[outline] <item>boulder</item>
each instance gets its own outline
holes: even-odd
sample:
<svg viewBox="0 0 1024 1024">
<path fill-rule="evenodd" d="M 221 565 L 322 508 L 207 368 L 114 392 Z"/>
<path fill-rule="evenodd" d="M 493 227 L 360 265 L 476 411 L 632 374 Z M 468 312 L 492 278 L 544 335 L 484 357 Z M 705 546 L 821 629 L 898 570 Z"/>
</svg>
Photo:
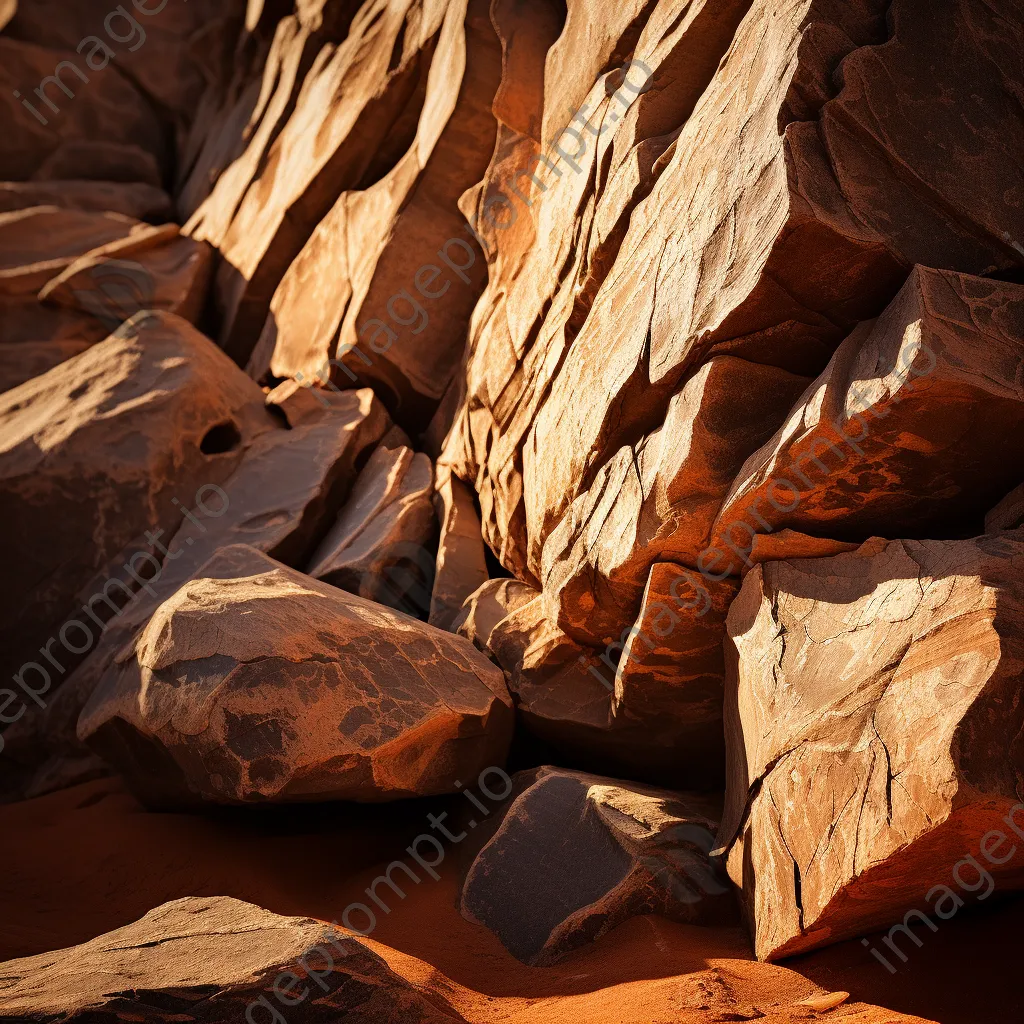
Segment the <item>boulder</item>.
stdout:
<svg viewBox="0 0 1024 1024">
<path fill-rule="evenodd" d="M 0 157 L 0 180 L 27 181 L 45 159 L 67 141 L 101 141 L 137 145 L 154 156 L 163 168 L 167 148 L 156 112 L 142 92 L 116 69 L 108 67 L 99 74 L 86 59 L 96 52 L 87 44 L 85 57 L 74 50 L 84 37 L 78 34 L 67 48 L 51 48 L 9 37 L 9 29 L 0 39 L 0 120 L 7 133 Z M 20 4 L 20 11 L 31 11 L 42 4 Z M 64 17 L 51 15 L 55 24 L 63 23 Z M 102 50 L 95 59 L 103 58 Z"/>
<path fill-rule="evenodd" d="M 259 343 L 247 366 L 252 376 L 332 375 L 338 384 L 372 384 L 404 426 L 418 430 L 425 426 L 463 360 L 466 330 L 472 310 L 487 278 L 483 254 L 457 207 L 459 197 L 482 177 L 494 147 L 495 121 L 491 106 L 501 73 L 501 50 L 484 0 L 451 3 L 435 49 L 425 60 L 444 73 L 429 72 L 414 140 L 403 150 L 396 140 L 393 165 L 342 193 L 315 229 L 277 287 Z M 373 244 L 351 245 L 353 237 Z"/>
<path fill-rule="evenodd" d="M 486 581 L 466 599 L 460 612 L 452 624 L 452 630 L 472 641 L 479 650 L 488 651 L 491 632 L 500 621 L 537 597 L 538 593 L 534 588 L 515 579 L 501 578 Z"/>
<path fill-rule="evenodd" d="M 871 536 L 945 536 L 981 531 L 985 513 L 1024 475 L 1024 448 L 1017 442 L 1024 425 L 1024 390 L 1019 369 L 1024 358 L 1024 286 L 918 266 L 883 316 L 858 328 L 842 344 L 821 376 L 811 385 L 775 435 L 745 462 L 716 520 L 713 539 L 700 564 L 714 574 L 740 571 L 755 535 L 788 529 L 848 542 L 861 542 Z"/>
<path fill-rule="evenodd" d="M 718 842 L 745 903 L 759 959 L 775 959 L 893 925 L 887 940 L 894 952 L 911 937 L 908 925 L 927 923 L 933 931 L 976 893 L 983 898 L 982 870 L 1002 893 L 1024 885 L 1024 857 L 1013 854 L 1024 829 L 1020 787 L 1024 717 L 1024 535 L 1019 531 L 956 541 L 871 540 L 856 551 L 828 558 L 770 562 L 750 570 L 728 616 L 730 647 L 726 693 L 726 731 L 729 767 L 726 807 Z"/>
<path fill-rule="evenodd" d="M 157 227 L 145 226 L 133 231 L 131 236 L 94 249 L 83 255 L 45 285 L 38 294 L 41 301 L 90 313 L 113 329 L 121 322 L 143 309 L 168 311 L 196 324 L 203 312 L 212 266 L 212 252 L 206 244 L 181 235 L 177 225 L 168 224 Z"/>
<path fill-rule="evenodd" d="M 7 391 L 49 370 L 90 347 L 91 342 L 84 340 L 62 340 L 58 341 L 24 342 L 10 344 L 0 343 L 0 392 Z"/>
<path fill-rule="evenodd" d="M 329 1019 L 342 1019 L 353 1024 L 382 1024 L 399 1021 L 420 1024 L 453 1024 L 464 1019 L 435 997 L 427 998 L 388 967 L 385 961 L 355 935 L 332 924 L 307 918 L 279 916 L 252 904 L 224 896 L 179 898 L 153 909 L 142 918 L 75 947 L 6 962 L 0 966 L 6 982 L 0 1020 L 34 1020 L 43 1024 L 105 1020 L 192 1021 L 198 1024 L 216 1024 L 228 1020 L 285 1019 L 293 1024 L 314 1024 Z"/>
<path fill-rule="evenodd" d="M 434 505 L 440 527 L 440 532 L 429 612 L 429 623 L 444 629 L 452 629 L 466 599 L 486 581 L 489 575 L 480 527 L 480 519 L 474 503 L 473 492 L 464 482 L 454 476 L 446 466 L 439 464 L 435 470 Z"/>
<path fill-rule="evenodd" d="M 376 449 L 360 473 L 349 500 L 311 558 L 307 571 L 310 576 L 369 599 L 421 617 L 428 611 L 434 564 L 432 547 L 438 530 L 433 505 L 433 468 L 429 458 L 406 447 L 387 448 L 382 445 Z"/>
<path fill-rule="evenodd" d="M 4 653 L 4 679 L 12 676 L 41 695 L 101 634 L 96 627 L 161 564 L 148 537 L 174 534 L 183 520 L 183 510 L 211 496 L 236 468 L 245 448 L 274 425 L 264 409 L 261 390 L 189 323 L 166 312 L 137 315 L 121 332 L 0 396 L 0 485 L 3 529 L 0 533 L 0 557 L 12 582 L 0 596 L 0 648 Z"/>
<path fill-rule="evenodd" d="M 456 791 L 456 783 L 504 761 L 512 732 L 512 704 L 500 672 L 467 641 L 303 575 L 251 549 L 230 548 L 218 554 L 159 608 L 132 644 L 123 651 L 91 697 L 79 720 L 78 736 L 115 767 L 144 799 L 156 804 L 204 802 L 230 804 L 323 800 L 384 801 Z M 237 575 L 220 579 L 222 558 Z"/>
<path fill-rule="evenodd" d="M 37 206 L 55 206 L 91 212 L 111 212 L 142 221 L 167 221 L 171 217 L 171 199 L 164 190 L 140 183 L 114 183 L 75 179 L 60 181 L 32 182 L 0 182 L 0 214 Z"/>
<path fill-rule="evenodd" d="M 663 790 L 553 767 L 543 767 L 514 776 L 511 798 L 473 837 L 481 845 L 466 872 L 459 899 L 463 917 L 488 927 L 518 960 L 542 967 L 601 937 L 631 917 L 656 913 L 687 924 L 716 925 L 732 922 L 739 915 L 727 877 L 708 858 L 718 820 L 714 802 L 697 795 Z"/>
</svg>

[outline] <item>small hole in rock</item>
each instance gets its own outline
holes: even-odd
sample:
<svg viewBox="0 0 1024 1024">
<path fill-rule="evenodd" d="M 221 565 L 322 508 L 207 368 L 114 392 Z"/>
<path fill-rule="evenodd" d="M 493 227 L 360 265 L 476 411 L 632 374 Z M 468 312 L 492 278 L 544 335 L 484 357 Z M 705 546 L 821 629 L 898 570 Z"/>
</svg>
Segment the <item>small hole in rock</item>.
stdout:
<svg viewBox="0 0 1024 1024">
<path fill-rule="evenodd" d="M 233 450 L 241 443 L 241 436 L 234 422 L 229 421 L 214 426 L 207 431 L 200 444 L 200 450 L 207 455 L 222 454 Z"/>
</svg>

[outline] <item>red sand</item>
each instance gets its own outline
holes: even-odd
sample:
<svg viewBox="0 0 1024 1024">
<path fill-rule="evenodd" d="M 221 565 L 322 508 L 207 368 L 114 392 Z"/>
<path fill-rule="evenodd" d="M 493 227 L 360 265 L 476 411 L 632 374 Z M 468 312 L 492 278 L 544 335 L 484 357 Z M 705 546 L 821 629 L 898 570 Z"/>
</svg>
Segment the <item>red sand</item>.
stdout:
<svg viewBox="0 0 1024 1024">
<path fill-rule="evenodd" d="M 400 974 L 443 995 L 471 1022 L 514 1024 L 667 1024 L 688 1019 L 708 987 L 728 989 L 738 1002 L 766 1012 L 771 1022 L 794 1019 L 771 1011 L 825 989 L 850 991 L 852 998 L 948 1024 L 993 1024 L 1024 1019 L 1024 1004 L 1015 984 L 1015 969 L 1021 950 L 1024 901 L 1003 904 L 992 912 L 962 916 L 929 934 L 894 978 L 857 942 L 845 943 L 779 967 L 755 964 L 740 929 L 700 929 L 653 918 L 631 920 L 601 941 L 552 968 L 527 968 L 513 959 L 487 930 L 462 920 L 455 907 L 457 864 L 448 856 L 439 882 L 426 879 L 380 918 L 371 942 Z M 299 809 L 287 818 L 259 823 L 230 814 L 216 818 L 146 812 L 113 780 L 101 780 L 30 802 L 0 807 L 0 960 L 66 947 L 130 922 L 164 901 L 187 895 L 231 895 L 281 913 L 336 919 L 379 872 L 372 865 L 400 856 L 410 837 L 426 825 L 427 802 L 372 809 Z M 869 1011 L 842 1015 L 843 1020 L 877 1024 L 896 1018 Z"/>
</svg>

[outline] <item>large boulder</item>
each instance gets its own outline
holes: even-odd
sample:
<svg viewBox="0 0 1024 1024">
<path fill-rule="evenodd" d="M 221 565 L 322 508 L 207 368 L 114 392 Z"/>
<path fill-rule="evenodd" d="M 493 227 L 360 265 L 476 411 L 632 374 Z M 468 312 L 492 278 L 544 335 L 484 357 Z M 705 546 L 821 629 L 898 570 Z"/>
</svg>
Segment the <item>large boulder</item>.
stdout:
<svg viewBox="0 0 1024 1024">
<path fill-rule="evenodd" d="M 372 454 L 355 483 L 351 497 L 313 555 L 307 570 L 309 575 L 371 600 L 420 617 L 428 610 L 434 563 L 432 548 L 438 530 L 433 504 L 433 468 L 429 457 L 404 446 L 388 448 L 382 443 Z"/>
<path fill-rule="evenodd" d="M 655 913 L 690 924 L 719 925 L 738 918 L 735 899 L 727 878 L 709 858 L 717 817 L 714 802 L 693 794 L 679 793 L 552 767 L 544 767 L 515 775 L 508 802 L 473 835 L 478 848 L 463 881 L 459 906 L 464 917 L 488 927 L 517 959 L 533 965 L 548 965 L 575 949 L 601 937 L 631 917 Z"/>
<path fill-rule="evenodd" d="M 727 801 L 718 843 L 747 907 L 757 955 L 764 960 L 785 956 L 892 925 L 888 942 L 909 941 L 909 925 L 927 923 L 933 930 L 983 888 L 982 871 L 1004 892 L 1024 886 L 1024 857 L 1013 855 L 1024 828 L 1020 781 L 1024 768 L 1024 533 L 1019 531 L 958 541 L 868 541 L 857 551 L 828 558 L 772 562 L 751 569 L 727 617 L 731 645 L 726 710 L 729 769 Z"/>
<path fill-rule="evenodd" d="M 336 926 L 307 918 L 278 916 L 255 905 L 227 897 L 187 897 L 162 904 L 137 921 L 72 948 L 6 962 L 0 966 L 4 981 L 0 1020 L 87 1024 L 101 1020 L 190 1021 L 199 1024 L 218 1024 L 230 1020 L 286 1020 L 295 1024 L 321 1024 L 328 1019 L 358 1024 L 453 1024 L 464 1019 L 452 1010 L 441 1010 L 439 997 L 427 998 L 388 967 L 385 961 L 356 936 Z"/>
<path fill-rule="evenodd" d="M 144 798 L 155 803 L 208 802 L 226 804 L 340 799 L 373 802 L 453 792 L 460 780 L 476 777 L 482 769 L 504 763 L 512 728 L 511 702 L 500 671 L 465 640 L 306 576 L 251 549 L 228 548 L 218 554 L 156 611 L 145 628 L 113 664 L 84 709 L 78 725 L 79 737 L 115 766 Z"/>
<path fill-rule="evenodd" d="M 984 515 L 1024 474 L 1024 447 L 1018 441 L 1024 426 L 1024 388 L 1020 369 L 1024 356 L 1024 286 L 917 266 L 895 300 L 877 321 L 864 323 L 844 341 L 821 376 L 812 383 L 775 435 L 743 465 L 715 522 L 713 541 L 700 563 L 716 576 L 745 566 L 754 536 L 784 529 L 846 541 L 863 541 L 873 535 L 927 537 L 982 532 Z"/>
<path fill-rule="evenodd" d="M 100 635 L 99 624 L 161 564 L 150 536 L 173 535 L 184 520 L 184 512 L 205 499 L 216 509 L 214 493 L 236 468 L 246 448 L 261 434 L 275 428 L 259 389 L 210 341 L 183 320 L 169 313 L 142 313 L 112 337 L 0 396 L 0 558 L 11 581 L 0 596 L 0 647 L 4 656 L 3 676 L 41 693 Z"/>
</svg>

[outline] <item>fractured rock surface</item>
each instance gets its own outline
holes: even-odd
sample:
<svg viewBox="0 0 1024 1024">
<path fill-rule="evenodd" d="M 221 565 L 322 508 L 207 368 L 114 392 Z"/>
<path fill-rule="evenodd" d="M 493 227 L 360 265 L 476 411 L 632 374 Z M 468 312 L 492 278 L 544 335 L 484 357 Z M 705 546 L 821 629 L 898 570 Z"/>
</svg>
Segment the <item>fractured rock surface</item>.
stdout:
<svg viewBox="0 0 1024 1024">
<path fill-rule="evenodd" d="M 513 792 L 499 818 L 485 825 L 488 835 L 466 873 L 459 899 L 462 915 L 491 929 L 515 957 L 532 965 L 545 965 L 603 935 L 632 916 L 655 913 L 692 924 L 723 924 L 736 917 L 734 896 L 726 880 L 708 859 L 716 826 L 713 802 L 696 795 L 655 789 L 603 777 L 544 766 L 515 776 Z"/>
<path fill-rule="evenodd" d="M 191 1021 L 208 1024 L 287 1013 L 287 1020 L 304 1024 L 339 1018 L 358 1024 L 437 1024 L 464 1019 L 453 1011 L 445 1012 L 389 968 L 383 959 L 346 930 L 308 918 L 279 916 L 250 903 L 227 897 L 188 897 L 162 904 L 137 921 L 72 948 L 6 962 L 0 966 L 5 982 L 0 1020 L 87 1022 L 101 1020 Z"/>
<path fill-rule="evenodd" d="M 1002 892 L 1024 885 L 1024 857 L 1012 851 L 1024 831 L 1022 798 L 1024 697 L 1024 536 L 1019 531 L 960 541 L 869 541 L 856 551 L 830 558 L 772 562 L 751 569 L 727 617 L 731 647 L 726 698 L 729 781 L 719 846 L 728 856 L 729 873 L 743 893 L 759 958 L 774 959 L 901 922 L 911 909 L 945 918 L 957 909 L 943 884 L 960 859 L 987 850 L 985 866 Z"/>
<path fill-rule="evenodd" d="M 82 713 L 78 736 L 118 768 L 140 795 L 157 802 L 206 801 L 216 803 L 343 799 L 372 802 L 455 791 L 454 780 L 475 777 L 483 768 L 502 763 L 511 737 L 511 702 L 500 671 L 463 639 L 310 578 L 251 549 L 230 548 L 216 556 L 159 608 L 131 646 L 119 655 Z"/>
</svg>

